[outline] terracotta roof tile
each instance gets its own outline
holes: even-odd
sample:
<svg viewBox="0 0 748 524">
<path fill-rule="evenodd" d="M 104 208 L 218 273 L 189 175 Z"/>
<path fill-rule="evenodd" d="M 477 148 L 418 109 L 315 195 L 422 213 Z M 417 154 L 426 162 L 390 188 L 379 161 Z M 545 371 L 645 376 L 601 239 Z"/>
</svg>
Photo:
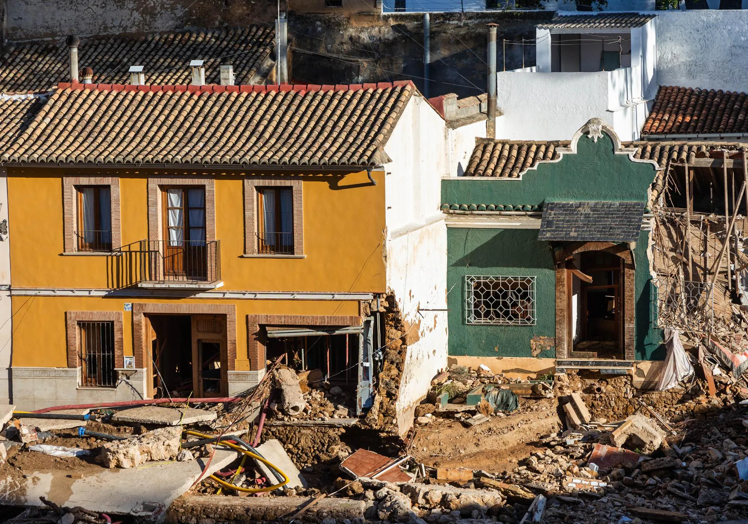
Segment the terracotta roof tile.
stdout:
<svg viewBox="0 0 748 524">
<path fill-rule="evenodd" d="M 683 134 L 715 134 L 748 133 L 748 94 L 740 93 L 667 86 L 663 86 L 659 89 L 651 112 L 642 129 L 642 135 Z"/>
<path fill-rule="evenodd" d="M 660 169 L 665 169 L 668 159 L 672 163 L 681 163 L 690 162 L 697 158 L 709 158 L 712 152 L 720 151 L 719 156 L 723 155 L 722 151 L 728 151 L 728 156 L 733 156 L 740 153 L 747 145 L 739 143 L 720 142 L 646 141 L 637 141 L 624 144 L 624 147 L 636 148 L 634 158 L 638 159 L 655 161 Z"/>
<path fill-rule="evenodd" d="M 0 96 L 0 150 L 4 149 L 29 127 L 34 118 L 43 106 L 47 97 L 43 96 L 21 95 L 19 96 Z"/>
<path fill-rule="evenodd" d="M 94 69 L 93 81 L 99 83 L 123 84 L 129 81 L 129 66 L 142 64 L 147 84 L 188 84 L 191 80 L 190 60 L 201 59 L 205 61 L 207 83 L 219 83 L 221 58 L 231 58 L 237 84 L 252 84 L 264 80 L 272 66 L 271 54 L 274 44 L 274 30 L 261 26 L 214 30 L 191 30 L 162 33 L 137 37 L 125 35 L 82 38 L 79 47 L 79 65 Z M 68 46 L 62 38 L 59 42 L 32 42 L 6 45 L 0 63 L 0 92 L 43 92 L 51 90 L 60 82 L 69 80 Z"/>
<path fill-rule="evenodd" d="M 529 169 L 536 166 L 542 160 L 554 160 L 560 158 L 556 148 L 563 146 L 568 146 L 570 142 L 522 142 L 486 140 L 482 138 L 477 144 L 473 151 L 464 176 L 507 178 L 516 178 Z"/>
<path fill-rule="evenodd" d="M 195 164 L 204 165 L 373 166 L 390 160 L 382 149 L 415 89 L 412 84 L 373 84 L 359 90 L 337 89 L 328 91 L 318 90 L 274 89 L 278 86 L 255 86 L 250 90 L 237 90 L 222 86 L 191 86 L 186 90 L 172 89 L 167 85 L 156 91 L 150 86 L 93 85 L 93 89 L 84 88 L 83 84 L 61 84 L 27 129 L 3 151 L 2 161 L 16 163 L 108 164 Z"/>
</svg>

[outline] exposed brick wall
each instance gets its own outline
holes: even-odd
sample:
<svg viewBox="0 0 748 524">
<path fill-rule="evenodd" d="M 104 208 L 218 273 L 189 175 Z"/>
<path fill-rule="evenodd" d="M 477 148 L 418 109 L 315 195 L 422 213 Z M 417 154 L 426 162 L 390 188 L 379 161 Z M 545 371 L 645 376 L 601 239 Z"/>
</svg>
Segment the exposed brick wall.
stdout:
<svg viewBox="0 0 748 524">
<path fill-rule="evenodd" d="M 361 326 L 362 320 L 360 316 L 323 316 L 301 315 L 247 315 L 248 349 L 251 370 L 256 371 L 264 368 L 266 359 L 266 340 L 261 331 L 261 326 Z"/>
<path fill-rule="evenodd" d="M 293 211 L 293 236 L 294 256 L 303 255 L 303 210 L 302 181 L 289 179 L 253 179 L 244 179 L 244 206 L 245 228 L 245 254 L 250 255 L 257 254 L 258 249 L 257 236 L 257 187 L 292 187 Z"/>
<path fill-rule="evenodd" d="M 72 368 L 80 367 L 78 354 L 80 346 L 80 331 L 78 328 L 78 322 L 83 321 L 103 322 L 110 321 L 114 323 L 114 346 L 115 368 L 124 368 L 123 313 L 120 311 L 68 311 L 65 313 L 66 327 L 67 357 L 67 367 Z"/>
<path fill-rule="evenodd" d="M 109 186 L 111 202 L 111 223 L 112 247 L 116 249 L 121 246 L 121 223 L 119 178 L 113 177 L 91 177 L 67 176 L 63 179 L 63 212 L 64 234 L 64 253 L 77 253 L 77 244 L 75 233 L 77 228 L 78 212 L 78 201 L 75 186 Z"/>
</svg>

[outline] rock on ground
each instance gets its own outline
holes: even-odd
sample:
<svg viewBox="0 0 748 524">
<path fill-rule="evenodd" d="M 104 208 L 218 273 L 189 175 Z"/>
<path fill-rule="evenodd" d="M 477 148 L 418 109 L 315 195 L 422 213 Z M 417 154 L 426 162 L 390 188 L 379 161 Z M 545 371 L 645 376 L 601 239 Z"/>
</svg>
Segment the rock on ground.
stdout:
<svg viewBox="0 0 748 524">
<path fill-rule="evenodd" d="M 109 468 L 133 468 L 148 461 L 169 460 L 174 458 L 179 454 L 182 430 L 181 426 L 156 429 L 134 438 L 111 442 L 103 445 L 96 461 Z"/>
</svg>

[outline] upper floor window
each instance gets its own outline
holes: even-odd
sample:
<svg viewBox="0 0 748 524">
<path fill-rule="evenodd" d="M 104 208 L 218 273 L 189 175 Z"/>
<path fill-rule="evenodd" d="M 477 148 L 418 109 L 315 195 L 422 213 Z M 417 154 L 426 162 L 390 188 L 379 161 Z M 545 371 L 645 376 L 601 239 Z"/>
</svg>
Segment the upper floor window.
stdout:
<svg viewBox="0 0 748 524">
<path fill-rule="evenodd" d="M 258 203 L 258 227 L 257 231 L 258 241 L 257 252 L 261 254 L 294 254 L 294 235 L 293 226 L 294 222 L 293 197 L 293 192 L 291 188 L 283 187 L 266 187 L 257 189 Z"/>
<path fill-rule="evenodd" d="M 78 211 L 76 236 L 78 251 L 112 251 L 111 191 L 109 186 L 76 186 Z"/>
</svg>

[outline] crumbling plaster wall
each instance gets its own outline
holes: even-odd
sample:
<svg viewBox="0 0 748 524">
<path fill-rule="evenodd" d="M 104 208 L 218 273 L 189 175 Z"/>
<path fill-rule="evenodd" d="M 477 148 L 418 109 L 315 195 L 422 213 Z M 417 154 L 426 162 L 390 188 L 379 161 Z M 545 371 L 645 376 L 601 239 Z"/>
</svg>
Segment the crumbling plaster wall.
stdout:
<svg viewBox="0 0 748 524">
<path fill-rule="evenodd" d="M 446 271 L 447 267 L 446 228 L 440 208 L 441 178 L 455 173 L 459 164 L 464 165 L 474 145 L 476 136 L 485 136 L 485 120 L 452 131 L 436 111 L 420 95 L 415 95 L 401 117 L 385 149 L 393 161 L 385 166 L 387 243 L 387 291 L 393 295 L 403 324 L 402 341 L 407 346 L 396 404 L 397 432 L 402 435 L 412 426 L 414 408 L 427 394 L 431 379 L 447 362 Z"/>
<path fill-rule="evenodd" d="M 5 0 L 4 39 L 12 41 L 58 38 L 71 34 L 82 36 L 128 33 L 140 33 L 176 30 L 192 26 L 199 27 L 242 26 L 260 23 L 272 23 L 277 9 L 275 2 L 247 2 L 240 0 L 121 0 L 111 1 L 89 0 Z"/>
<path fill-rule="evenodd" d="M 658 12 L 657 24 L 658 74 L 659 85 L 728 90 L 742 92 L 747 91 L 748 81 L 748 68 L 742 67 L 748 52 L 748 41 L 745 37 L 748 32 L 748 11 L 726 10 L 692 10 L 683 12 Z"/>
</svg>

